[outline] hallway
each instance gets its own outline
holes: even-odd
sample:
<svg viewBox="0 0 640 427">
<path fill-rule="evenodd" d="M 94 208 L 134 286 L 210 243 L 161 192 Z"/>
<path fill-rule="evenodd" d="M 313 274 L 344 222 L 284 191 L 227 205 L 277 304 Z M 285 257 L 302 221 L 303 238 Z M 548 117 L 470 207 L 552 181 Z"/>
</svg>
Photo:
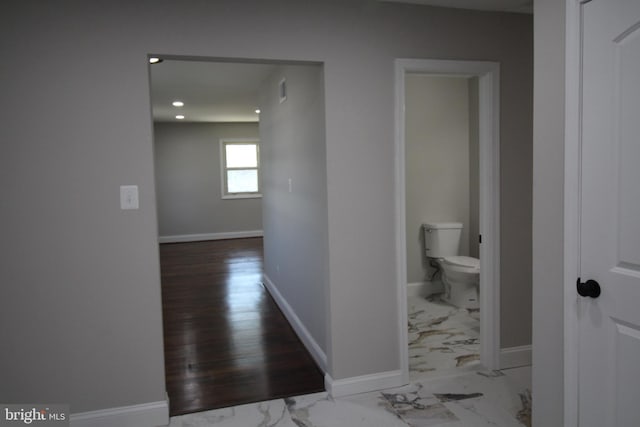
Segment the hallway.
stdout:
<svg viewBox="0 0 640 427">
<path fill-rule="evenodd" d="M 314 362 L 261 282 L 263 259 L 262 238 L 243 239 L 164 244 L 160 245 L 166 386 L 170 401 L 170 415 L 176 415 L 315 392 L 324 390 L 323 375 Z"/>
</svg>

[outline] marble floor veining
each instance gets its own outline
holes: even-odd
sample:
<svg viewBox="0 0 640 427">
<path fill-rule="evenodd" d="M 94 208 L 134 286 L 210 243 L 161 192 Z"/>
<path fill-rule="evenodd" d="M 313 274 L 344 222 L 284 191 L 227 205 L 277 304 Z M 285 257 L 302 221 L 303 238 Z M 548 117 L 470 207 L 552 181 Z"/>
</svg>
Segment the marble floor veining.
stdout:
<svg viewBox="0 0 640 427">
<path fill-rule="evenodd" d="M 527 367 L 496 371 L 481 370 L 479 362 L 479 312 L 456 308 L 439 300 L 438 296 L 428 298 L 408 297 L 409 329 L 410 383 L 406 386 L 379 391 L 335 398 L 325 392 L 250 404 L 173 417 L 169 427 L 433 427 L 478 427 L 485 426 L 514 427 L 531 425 L 531 368 Z M 444 374 L 434 377 L 433 372 Z"/>
<path fill-rule="evenodd" d="M 448 371 L 456 368 L 473 369 L 479 367 L 479 311 L 458 308 L 440 300 L 439 294 L 426 298 L 414 296 L 408 298 L 408 312 L 409 370 L 411 379 L 416 379 L 435 371 Z"/>
<path fill-rule="evenodd" d="M 507 427 L 530 426 L 530 368 L 519 368 L 503 371 L 466 372 L 453 376 L 411 382 L 408 386 L 344 397 L 334 398 L 325 392 L 172 417 L 170 427 L 356 427 L 469 427 L 490 426 Z"/>
</svg>

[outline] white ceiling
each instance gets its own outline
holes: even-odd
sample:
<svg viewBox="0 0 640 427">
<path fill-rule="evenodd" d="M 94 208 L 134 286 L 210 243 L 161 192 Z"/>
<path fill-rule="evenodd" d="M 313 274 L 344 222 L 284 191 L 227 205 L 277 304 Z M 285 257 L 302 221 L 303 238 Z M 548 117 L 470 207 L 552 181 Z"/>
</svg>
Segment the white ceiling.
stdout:
<svg viewBox="0 0 640 427">
<path fill-rule="evenodd" d="M 408 3 L 444 7 L 464 9 L 470 9 L 490 11 L 516 12 L 519 13 L 533 13 L 533 0 L 380 0 L 385 2 Z"/>
<path fill-rule="evenodd" d="M 258 115 L 254 112 L 258 106 L 259 87 L 263 80 L 275 69 L 275 65 L 254 63 L 232 63 L 174 60 L 166 59 L 159 63 L 151 65 L 151 90 L 153 117 L 155 121 L 179 121 L 174 117 L 180 113 L 186 117 L 181 121 L 198 122 L 258 122 Z M 184 101 L 185 105 L 179 108 L 172 106 L 174 100 Z"/>
</svg>

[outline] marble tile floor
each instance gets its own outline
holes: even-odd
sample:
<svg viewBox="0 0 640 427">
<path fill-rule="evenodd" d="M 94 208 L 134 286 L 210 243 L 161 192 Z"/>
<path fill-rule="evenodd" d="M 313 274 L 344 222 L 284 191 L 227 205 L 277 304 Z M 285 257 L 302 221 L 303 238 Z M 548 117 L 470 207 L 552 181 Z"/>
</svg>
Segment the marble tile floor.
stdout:
<svg viewBox="0 0 640 427">
<path fill-rule="evenodd" d="M 412 382 L 407 386 L 375 392 L 337 398 L 332 398 L 326 392 L 220 409 L 204 412 L 172 417 L 170 427 L 348 427 L 469 427 L 490 426 L 507 427 L 530 426 L 531 396 L 530 392 L 531 372 L 529 367 L 498 371 L 465 372 L 454 376 Z"/>
<path fill-rule="evenodd" d="M 479 311 L 458 308 L 440 300 L 439 294 L 427 298 L 416 296 L 408 297 L 408 312 L 409 370 L 411 379 L 417 379 L 433 373 L 458 369 L 470 370 L 479 368 Z"/>
</svg>

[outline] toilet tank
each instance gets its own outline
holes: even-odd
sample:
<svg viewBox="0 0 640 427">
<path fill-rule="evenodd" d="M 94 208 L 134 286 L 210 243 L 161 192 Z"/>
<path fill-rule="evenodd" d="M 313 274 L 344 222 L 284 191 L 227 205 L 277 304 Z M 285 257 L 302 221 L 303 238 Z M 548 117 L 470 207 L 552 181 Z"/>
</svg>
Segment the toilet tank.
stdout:
<svg viewBox="0 0 640 427">
<path fill-rule="evenodd" d="M 450 222 L 446 223 L 427 223 L 423 224 L 423 230 L 425 241 L 426 256 L 433 258 L 441 258 L 458 255 L 459 253 L 460 240 L 463 226 L 462 223 L 455 223 Z"/>
</svg>

